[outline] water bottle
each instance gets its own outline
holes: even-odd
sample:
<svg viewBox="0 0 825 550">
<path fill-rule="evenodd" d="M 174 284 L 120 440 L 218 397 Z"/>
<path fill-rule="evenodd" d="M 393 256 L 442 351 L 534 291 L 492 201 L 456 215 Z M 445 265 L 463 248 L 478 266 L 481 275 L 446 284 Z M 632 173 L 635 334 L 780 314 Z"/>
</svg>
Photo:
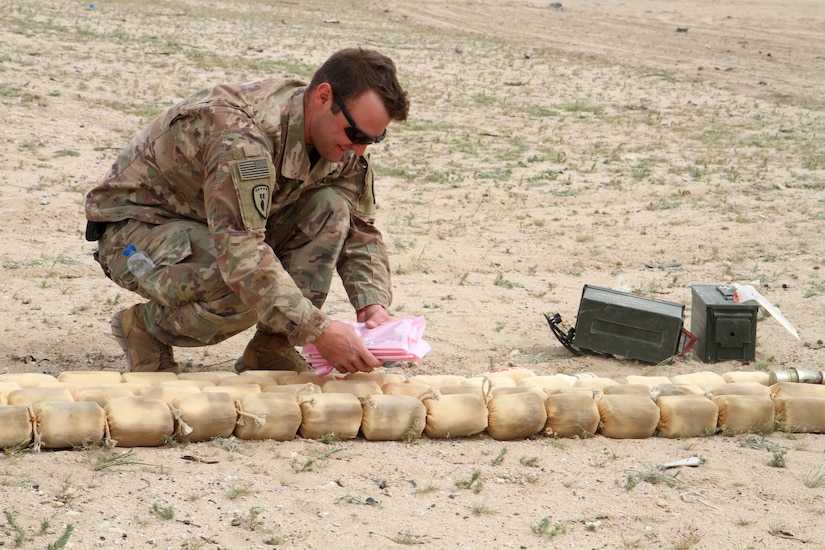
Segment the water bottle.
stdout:
<svg viewBox="0 0 825 550">
<path fill-rule="evenodd" d="M 144 252 L 138 251 L 134 245 L 129 245 L 124 249 L 123 253 L 127 258 L 127 266 L 130 272 L 137 278 L 141 278 L 142 277 L 151 270 L 156 267 L 151 258 L 147 256 Z"/>
</svg>

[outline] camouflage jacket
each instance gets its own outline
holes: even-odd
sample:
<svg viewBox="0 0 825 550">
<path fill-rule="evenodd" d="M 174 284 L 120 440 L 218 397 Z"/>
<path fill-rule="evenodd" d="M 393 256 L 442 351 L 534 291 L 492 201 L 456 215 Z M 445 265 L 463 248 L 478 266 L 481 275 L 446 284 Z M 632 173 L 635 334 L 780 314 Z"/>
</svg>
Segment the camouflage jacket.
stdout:
<svg viewBox="0 0 825 550">
<path fill-rule="evenodd" d="M 110 222 L 133 218 L 155 225 L 181 218 L 207 223 L 217 251 L 219 269 L 225 282 L 265 323 L 276 309 L 297 326 L 289 338 L 297 346 L 313 340 L 329 325 L 329 318 L 306 299 L 265 241 L 267 221 L 310 189 L 331 185 L 351 204 L 350 232 L 337 267 L 350 301 L 357 310 L 374 303 L 388 307 L 391 301 L 390 273 L 386 250 L 380 232 L 374 227 L 375 207 L 372 173 L 368 157 L 359 157 L 350 150 L 338 164 L 319 159 L 312 167 L 304 140 L 303 83 L 298 80 L 267 80 L 216 86 L 199 92 L 166 111 L 146 127 L 121 152 L 102 182 L 88 193 L 85 207 L 88 220 Z"/>
</svg>

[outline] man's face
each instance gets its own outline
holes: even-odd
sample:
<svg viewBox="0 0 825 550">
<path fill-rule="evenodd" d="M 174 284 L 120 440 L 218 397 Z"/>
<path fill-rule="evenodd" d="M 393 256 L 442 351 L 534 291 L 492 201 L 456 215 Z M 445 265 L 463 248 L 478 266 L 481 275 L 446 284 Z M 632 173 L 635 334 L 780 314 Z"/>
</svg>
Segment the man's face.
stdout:
<svg viewBox="0 0 825 550">
<path fill-rule="evenodd" d="M 314 91 L 311 100 L 314 111 L 310 116 L 307 143 L 314 146 L 322 158 L 330 162 L 338 162 L 348 150 L 352 150 L 359 155 L 363 155 L 368 145 L 360 143 L 354 143 L 347 134 L 347 128 L 353 127 L 341 109 L 336 113 L 331 112 L 336 102 L 334 91 L 328 84 L 323 83 Z M 362 135 L 377 137 L 383 135 L 391 119 L 379 96 L 373 91 L 369 91 L 356 98 L 343 102 L 346 110 Z"/>
</svg>

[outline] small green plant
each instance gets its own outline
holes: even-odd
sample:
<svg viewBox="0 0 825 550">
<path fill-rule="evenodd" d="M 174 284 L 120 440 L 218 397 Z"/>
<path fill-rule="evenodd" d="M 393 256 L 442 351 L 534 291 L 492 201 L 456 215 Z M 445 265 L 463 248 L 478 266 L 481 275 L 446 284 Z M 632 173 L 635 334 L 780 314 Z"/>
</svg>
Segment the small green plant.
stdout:
<svg viewBox="0 0 825 550">
<path fill-rule="evenodd" d="M 414 419 L 403 435 L 403 441 L 408 444 L 412 444 L 419 440 L 420 440 L 420 426 L 419 419 Z"/>
<path fill-rule="evenodd" d="M 804 481 L 805 485 L 810 488 L 817 488 L 825 486 L 825 466 L 822 466 L 817 469 L 813 469 L 806 474 Z"/>
<path fill-rule="evenodd" d="M 497 456 L 491 462 L 492 466 L 497 466 L 502 464 L 507 453 L 507 447 L 503 447 Z"/>
<path fill-rule="evenodd" d="M 174 519 L 174 510 L 172 506 L 162 506 L 156 503 L 152 503 L 152 512 L 163 519 L 168 520 Z"/>
<path fill-rule="evenodd" d="M 68 524 L 62 533 L 56 541 L 47 545 L 47 550 L 60 550 L 66 547 L 71 536 L 74 530 L 74 524 Z"/>
<path fill-rule="evenodd" d="M 786 449 L 776 449 L 772 451 L 773 455 L 772 459 L 768 463 L 768 465 L 778 468 L 786 468 Z"/>
<path fill-rule="evenodd" d="M 404 532 L 404 533 L 399 532 L 397 535 L 390 537 L 385 537 L 391 541 L 401 545 L 422 545 L 428 543 L 429 535 L 413 535 L 413 534 Z"/>
<path fill-rule="evenodd" d="M 673 550 L 689 550 L 695 546 L 701 539 L 700 535 L 694 531 L 686 534 L 679 538 L 674 544 Z"/>
<path fill-rule="evenodd" d="M 485 504 L 481 503 L 472 506 L 471 509 L 474 515 L 479 515 L 496 514 L 497 512 L 495 510 L 488 508 Z"/>
<path fill-rule="evenodd" d="M 439 486 L 434 484 L 429 484 L 421 488 L 417 488 L 415 491 L 416 494 L 426 494 L 438 491 L 439 490 Z"/>
<path fill-rule="evenodd" d="M 6 511 L 5 514 L 7 525 L 13 535 L 14 547 L 20 547 L 26 542 L 27 538 L 26 534 L 22 527 L 18 523 L 16 517 L 12 512 Z"/>
<path fill-rule="evenodd" d="M 563 524 L 557 523 L 551 527 L 551 523 L 549 517 L 545 517 L 540 520 L 538 524 L 531 526 L 532 532 L 538 535 L 545 536 L 554 537 L 558 535 L 566 533 L 566 528 Z"/>
<path fill-rule="evenodd" d="M 254 494 L 258 493 L 259 491 L 253 489 L 248 485 L 240 487 L 231 487 L 226 491 L 226 495 L 228 499 L 233 500 Z"/>
<path fill-rule="evenodd" d="M 483 487 L 483 483 L 480 479 L 481 475 L 481 470 L 475 470 L 472 474 L 470 480 L 459 480 L 455 482 L 455 486 L 459 488 L 463 488 L 470 489 L 476 494 L 480 493 Z"/>
<path fill-rule="evenodd" d="M 291 464 L 291 466 L 296 473 L 299 473 L 309 471 L 313 471 L 318 465 L 322 464 L 333 454 L 342 451 L 343 447 L 336 447 L 324 452 L 320 453 L 312 457 L 306 459 L 303 464 L 295 460 Z"/>
<path fill-rule="evenodd" d="M 520 463 L 525 466 L 532 467 L 534 468 L 539 467 L 539 458 L 536 456 L 530 457 L 526 457 L 524 456 L 520 458 Z"/>
</svg>

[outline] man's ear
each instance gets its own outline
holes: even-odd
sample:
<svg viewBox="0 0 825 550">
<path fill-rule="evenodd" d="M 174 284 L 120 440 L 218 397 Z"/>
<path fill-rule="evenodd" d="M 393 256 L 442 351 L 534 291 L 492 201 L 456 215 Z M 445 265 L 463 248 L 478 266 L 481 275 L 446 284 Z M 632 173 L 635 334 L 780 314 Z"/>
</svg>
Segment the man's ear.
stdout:
<svg viewBox="0 0 825 550">
<path fill-rule="evenodd" d="M 333 95 L 332 88 L 330 84 L 326 82 L 323 82 L 317 86 L 313 94 L 313 99 L 318 103 L 316 104 L 320 107 L 333 99 Z"/>
</svg>

